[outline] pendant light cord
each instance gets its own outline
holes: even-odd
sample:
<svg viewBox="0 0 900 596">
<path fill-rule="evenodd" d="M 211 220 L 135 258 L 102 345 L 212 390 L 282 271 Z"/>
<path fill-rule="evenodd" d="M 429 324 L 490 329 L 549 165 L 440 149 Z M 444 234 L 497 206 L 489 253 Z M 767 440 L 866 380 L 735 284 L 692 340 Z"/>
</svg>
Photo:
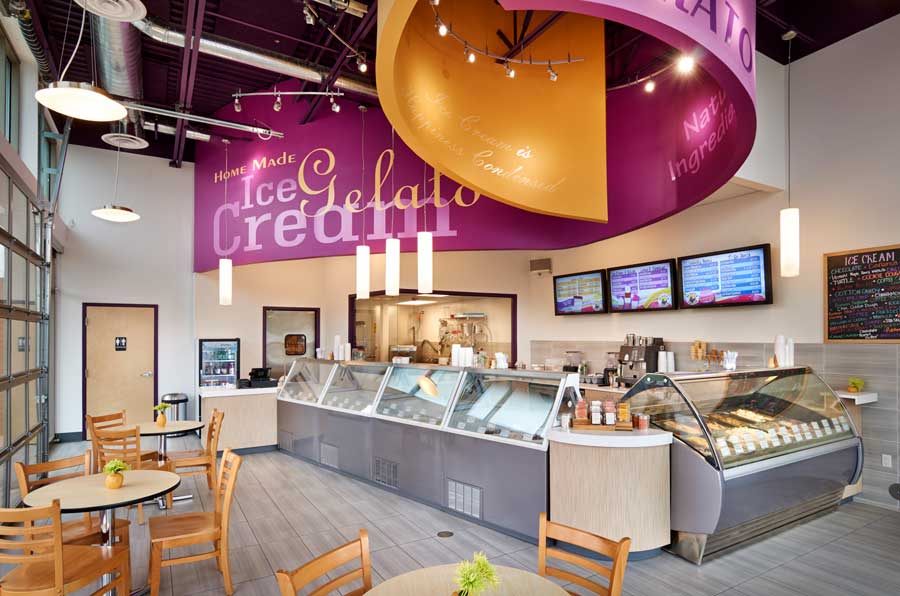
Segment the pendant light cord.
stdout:
<svg viewBox="0 0 900 596">
<path fill-rule="evenodd" d="M 361 174 L 360 195 L 363 202 L 362 211 L 362 242 L 363 246 L 366 246 L 367 235 L 366 220 L 366 213 L 368 200 L 365 197 L 365 192 L 364 188 L 365 184 L 365 117 L 366 111 L 362 109 L 360 110 L 361 122 Z"/>
<path fill-rule="evenodd" d="M 391 148 L 393 156 L 393 166 L 391 170 L 391 190 L 392 194 L 391 199 L 391 237 L 394 238 L 394 213 L 395 209 L 394 198 L 396 193 L 395 188 L 395 178 L 394 174 L 397 167 L 397 155 L 395 149 L 395 130 L 392 126 L 391 133 Z"/>
<path fill-rule="evenodd" d="M 63 81 L 67 72 L 73 61 L 82 40 L 84 29 L 86 17 L 86 10 L 83 9 L 83 11 L 79 33 L 76 43 L 74 47 L 71 55 L 60 75 L 60 81 Z"/>
<path fill-rule="evenodd" d="M 121 151 L 121 147 L 117 147 L 116 160 L 116 165 L 114 182 L 113 203 L 114 204 L 116 203 L 117 189 L 119 174 L 119 168 Z"/>
<path fill-rule="evenodd" d="M 792 39 L 788 39 L 788 46 L 787 82 L 787 128 L 786 132 L 787 144 L 787 155 L 786 159 L 787 163 L 786 182 L 787 190 L 788 208 L 791 208 L 791 57 Z"/>
<path fill-rule="evenodd" d="M 228 148 L 230 141 L 224 140 L 225 148 L 225 159 L 224 157 L 225 164 L 224 191 L 223 206 L 227 206 L 227 194 L 228 178 L 230 177 L 228 169 Z M 225 224 L 225 234 L 227 238 L 228 219 L 226 217 Z"/>
<path fill-rule="evenodd" d="M 427 224 L 427 205 L 428 201 L 427 184 L 427 163 L 423 161 L 423 181 L 422 192 L 424 196 L 423 205 L 422 207 L 423 211 L 423 231 L 428 231 Z"/>
</svg>

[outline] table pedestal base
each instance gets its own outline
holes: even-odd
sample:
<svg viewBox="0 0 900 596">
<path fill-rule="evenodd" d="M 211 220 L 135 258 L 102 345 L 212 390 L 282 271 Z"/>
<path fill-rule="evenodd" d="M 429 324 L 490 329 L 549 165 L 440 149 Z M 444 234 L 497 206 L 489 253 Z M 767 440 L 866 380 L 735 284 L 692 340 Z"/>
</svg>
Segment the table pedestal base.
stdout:
<svg viewBox="0 0 900 596">
<path fill-rule="evenodd" d="M 166 435 L 158 435 L 158 452 L 160 456 L 159 462 L 161 463 L 166 461 L 167 455 L 167 444 Z M 167 510 L 166 499 L 163 497 L 156 498 L 156 504 L 159 510 Z M 193 494 L 174 496 L 172 497 L 173 503 L 176 501 L 191 500 L 193 499 Z"/>
</svg>

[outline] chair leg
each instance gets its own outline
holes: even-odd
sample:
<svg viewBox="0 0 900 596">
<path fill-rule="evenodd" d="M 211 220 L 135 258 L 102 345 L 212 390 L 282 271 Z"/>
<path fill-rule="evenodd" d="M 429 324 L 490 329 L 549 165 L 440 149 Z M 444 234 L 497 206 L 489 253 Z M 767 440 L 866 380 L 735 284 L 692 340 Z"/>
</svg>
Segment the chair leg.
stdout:
<svg viewBox="0 0 900 596">
<path fill-rule="evenodd" d="M 168 510 L 172 510 L 173 506 L 173 493 L 171 492 L 166 495 L 166 506 Z"/>
<path fill-rule="evenodd" d="M 215 465 L 207 465 L 207 473 L 206 471 L 207 482 L 209 490 L 213 490 L 214 486 L 214 477 Z"/>
<path fill-rule="evenodd" d="M 130 550 L 124 555 L 123 560 L 122 568 L 120 571 L 120 588 L 117 593 L 117 595 L 125 596 L 130 594 L 131 588 L 130 559 Z"/>
<path fill-rule="evenodd" d="M 138 507 L 138 524 L 143 526 L 144 522 L 144 517 L 143 504 L 139 503 L 137 507 Z"/>
<path fill-rule="evenodd" d="M 214 543 L 214 547 L 217 553 L 216 556 L 216 563 L 217 569 L 221 572 L 222 568 L 221 563 L 222 550 L 221 549 L 221 541 L 217 539 Z"/>
<path fill-rule="evenodd" d="M 153 544 L 151 547 L 151 553 L 149 571 L 149 579 L 151 594 L 151 596 L 159 596 L 161 579 L 162 545 L 160 544 Z"/>
<path fill-rule="evenodd" d="M 228 596 L 232 596 L 234 591 L 231 577 L 229 557 L 226 546 L 225 548 L 220 548 L 218 559 L 221 565 L 221 571 L 223 575 L 225 592 Z M 220 547 L 224 546 L 220 541 Z M 152 596 L 159 596 L 155 594 Z"/>
</svg>

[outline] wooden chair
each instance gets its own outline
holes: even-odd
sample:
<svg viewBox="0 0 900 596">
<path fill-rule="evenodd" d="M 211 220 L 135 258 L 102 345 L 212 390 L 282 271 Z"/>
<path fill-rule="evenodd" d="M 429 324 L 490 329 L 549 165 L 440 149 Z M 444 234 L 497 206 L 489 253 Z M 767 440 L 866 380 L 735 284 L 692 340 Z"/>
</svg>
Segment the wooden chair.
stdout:
<svg viewBox="0 0 900 596">
<path fill-rule="evenodd" d="M 548 521 L 545 513 L 541 513 L 539 523 L 539 543 L 538 571 L 541 576 L 558 578 L 570 583 L 574 583 L 587 590 L 602 596 L 620 596 L 631 542 L 630 538 L 624 538 L 617 542 L 577 529 Z M 594 560 L 563 550 L 547 546 L 547 539 L 555 539 L 600 554 L 612 560 L 611 566 L 607 567 Z M 547 561 L 548 557 L 580 567 L 607 579 L 608 587 L 562 569 L 548 566 Z"/>
<path fill-rule="evenodd" d="M 223 455 L 213 493 L 215 507 L 213 512 L 192 512 L 151 518 L 149 525 L 150 535 L 150 560 L 149 579 L 152 596 L 158 596 L 160 591 L 161 568 L 215 558 L 219 569 L 223 575 L 225 591 L 229 596 L 234 592 L 230 571 L 230 564 L 228 556 L 229 523 L 234 490 L 242 458 L 228 449 Z M 212 542 L 213 550 L 204 553 L 163 560 L 163 550 Z"/>
<path fill-rule="evenodd" d="M 130 574 L 130 553 L 127 545 L 119 545 L 109 548 L 80 545 L 64 545 L 60 506 L 59 501 L 55 501 L 50 505 L 45 507 L 10 509 L 0 509 L 0 563 L 17 566 L 0 579 L 0 594 L 11 596 L 62 596 L 81 589 L 100 579 L 105 574 L 115 574 L 113 582 L 93 592 L 90 596 L 100 596 L 115 588 L 120 595 L 129 593 L 131 581 Z"/>
<path fill-rule="evenodd" d="M 98 460 L 97 455 L 96 434 L 95 430 L 118 430 L 126 426 L 126 412 L 123 410 L 115 413 L 95 416 L 89 415 L 85 415 L 86 426 L 92 445 L 92 451 L 94 464 L 93 473 L 99 473 L 100 469 L 97 465 Z M 141 458 L 145 461 L 158 460 L 159 456 L 157 450 L 141 450 Z"/>
<path fill-rule="evenodd" d="M 22 499 L 37 488 L 66 479 L 91 474 L 92 451 L 86 451 L 84 455 L 43 463 L 27 465 L 21 462 L 14 462 L 14 468 Z M 89 513 L 84 513 L 83 519 L 64 522 L 62 526 L 64 544 L 79 544 L 88 545 L 101 543 L 101 531 L 99 518 L 95 518 Z M 115 524 L 117 536 L 123 545 L 128 546 L 130 522 L 126 519 L 117 519 Z M 43 477 L 46 474 L 65 471 L 72 470 L 64 473 Z M 77 470 L 78 466 L 83 466 L 82 470 Z"/>
<path fill-rule="evenodd" d="M 291 571 L 279 570 L 276 574 L 281 596 L 297 596 L 298 591 L 324 575 L 356 559 L 360 559 L 361 563 L 360 568 L 356 568 L 335 578 L 309 593 L 308 596 L 324 596 L 333 592 L 337 593 L 340 588 L 357 580 L 362 580 L 362 586 L 344 596 L 361 596 L 372 588 L 369 540 L 367 531 L 360 529 L 358 539 L 335 549 Z"/>
<path fill-rule="evenodd" d="M 206 433 L 206 450 L 199 450 L 168 452 L 167 456 L 173 463 L 178 474 L 182 476 L 188 476 L 205 474 L 207 478 L 208 488 L 212 490 L 215 484 L 217 452 L 224 412 L 213 409 Z M 195 468 L 187 471 L 181 471 L 182 468 Z"/>
<path fill-rule="evenodd" d="M 123 461 L 133 469 L 156 469 L 166 471 L 175 472 L 171 462 L 145 459 L 142 454 L 140 432 L 136 426 L 131 428 L 102 430 L 96 427 L 94 432 L 97 469 L 101 470 L 109 461 L 117 459 Z M 143 505 L 141 502 L 138 506 L 138 523 L 142 526 L 144 522 Z M 172 492 L 166 495 L 167 508 L 171 509 L 173 503 Z"/>
</svg>

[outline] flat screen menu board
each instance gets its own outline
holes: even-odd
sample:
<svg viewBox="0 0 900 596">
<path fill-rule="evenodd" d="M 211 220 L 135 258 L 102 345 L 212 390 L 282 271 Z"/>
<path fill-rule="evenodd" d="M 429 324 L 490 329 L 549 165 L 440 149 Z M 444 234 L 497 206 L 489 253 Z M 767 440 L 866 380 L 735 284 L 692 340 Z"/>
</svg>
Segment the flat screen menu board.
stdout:
<svg viewBox="0 0 900 596">
<path fill-rule="evenodd" d="M 565 315 L 601 313 L 606 311 L 604 286 L 605 276 L 605 270 L 597 270 L 587 272 L 558 276 L 554 276 L 555 315 Z"/>
<path fill-rule="evenodd" d="M 825 306 L 825 339 L 829 342 L 900 343 L 900 245 L 824 254 Z"/>
<path fill-rule="evenodd" d="M 666 310 L 675 308 L 675 260 L 669 260 L 652 262 L 623 267 L 612 268 L 608 269 L 610 312 Z"/>
<path fill-rule="evenodd" d="M 678 262 L 681 279 L 681 287 L 679 298 L 681 308 L 716 307 L 772 303 L 770 244 L 766 244 L 679 258 Z"/>
</svg>

